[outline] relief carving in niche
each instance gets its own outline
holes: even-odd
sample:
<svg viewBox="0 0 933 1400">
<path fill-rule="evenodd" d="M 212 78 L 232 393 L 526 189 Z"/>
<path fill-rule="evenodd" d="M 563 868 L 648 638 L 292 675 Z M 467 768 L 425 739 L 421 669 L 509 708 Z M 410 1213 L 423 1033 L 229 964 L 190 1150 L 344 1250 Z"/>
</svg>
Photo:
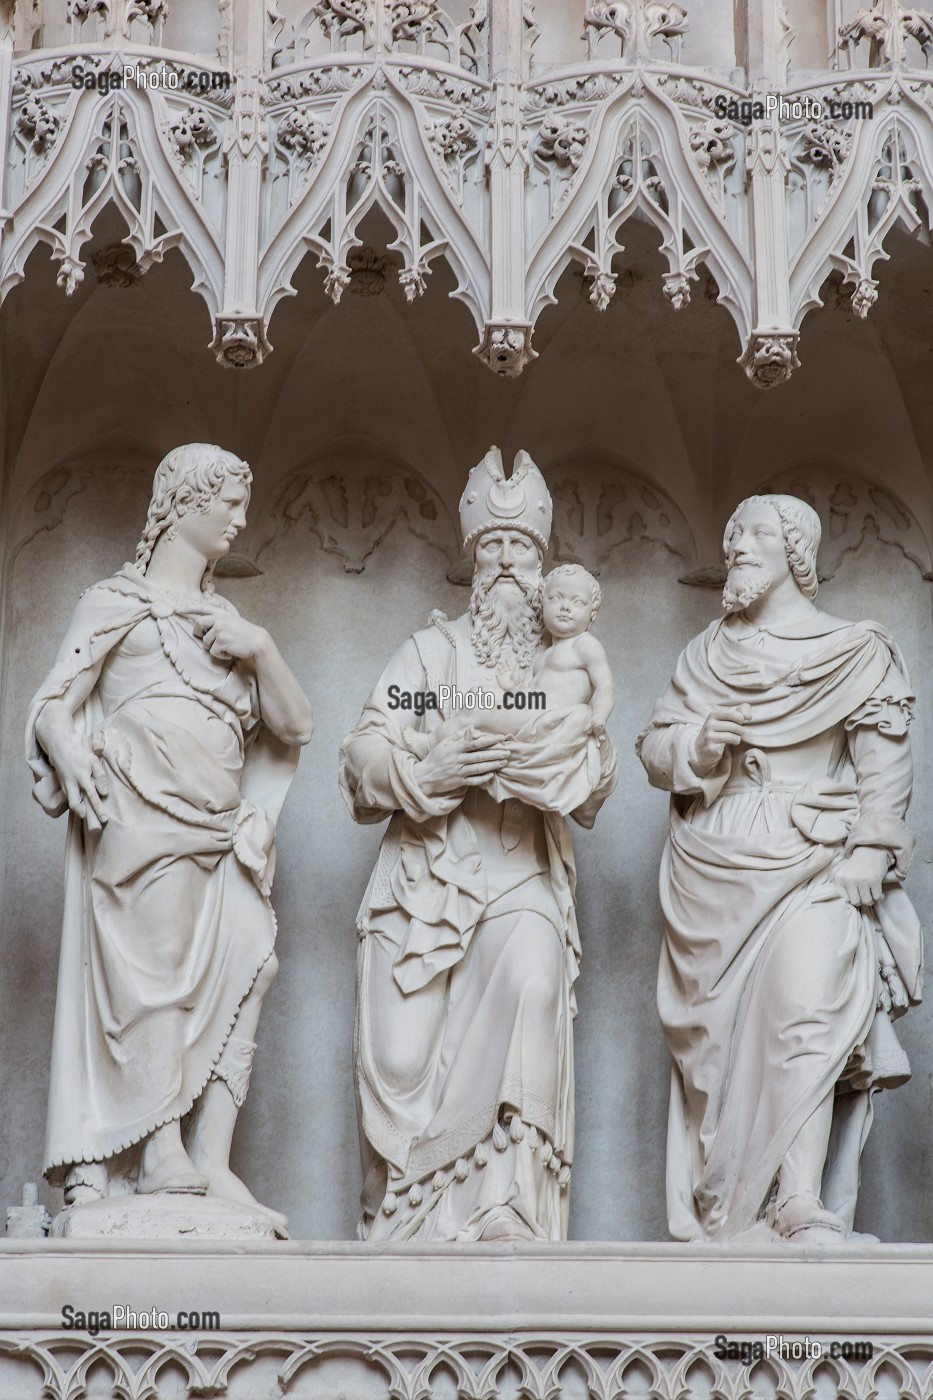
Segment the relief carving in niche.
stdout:
<svg viewBox="0 0 933 1400">
<path fill-rule="evenodd" d="M 11 562 L 18 556 L 19 552 L 41 532 L 52 530 L 60 524 L 73 497 L 86 489 L 91 469 L 63 466 L 48 471 L 26 495 L 18 510 L 10 555 Z"/>
<path fill-rule="evenodd" d="M 457 558 L 456 535 L 446 506 L 436 492 L 415 472 L 387 458 L 370 454 L 328 456 L 291 474 L 280 489 L 268 523 L 256 542 L 255 559 L 284 531 L 301 524 L 317 538 L 325 552 L 337 555 L 347 573 L 362 573 L 367 559 L 397 525 L 440 550 L 449 564 Z"/>
<path fill-rule="evenodd" d="M 781 471 L 761 488 L 761 492 L 785 492 L 806 500 L 819 514 L 823 529 L 819 558 L 819 577 L 821 581 L 833 578 L 845 557 L 858 549 L 866 538 L 876 537 L 886 544 L 894 545 L 918 568 L 925 579 L 933 579 L 933 560 L 923 531 L 906 504 L 890 490 L 842 468 L 812 466 L 807 465 Z"/>
<path fill-rule="evenodd" d="M 685 561 L 694 557 L 692 533 L 682 513 L 665 494 L 631 472 L 603 463 L 566 463 L 548 472 L 555 509 L 550 558 L 555 562 L 579 562 L 597 575 L 616 549 L 627 543 L 644 540 L 659 542 L 673 555 Z"/>
<path fill-rule="evenodd" d="M 145 471 L 138 466 L 127 466 L 84 460 L 59 466 L 47 471 L 27 493 L 19 505 L 13 530 L 9 559 L 10 565 L 25 547 L 42 532 L 54 530 L 63 521 L 74 498 L 84 493 L 98 475 L 110 476 L 119 473 L 121 480 L 132 479 L 138 482 L 141 497 L 145 494 L 147 483 Z"/>
</svg>

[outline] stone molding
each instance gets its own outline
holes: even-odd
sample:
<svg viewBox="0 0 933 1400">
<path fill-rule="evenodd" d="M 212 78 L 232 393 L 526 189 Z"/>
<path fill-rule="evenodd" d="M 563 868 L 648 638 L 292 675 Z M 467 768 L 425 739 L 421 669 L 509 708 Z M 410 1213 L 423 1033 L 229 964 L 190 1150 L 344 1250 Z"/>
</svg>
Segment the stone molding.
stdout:
<svg viewBox="0 0 933 1400">
<path fill-rule="evenodd" d="M 852 1249 L 603 1244 L 372 1249 L 354 1244 L 147 1246 L 113 1242 L 97 1245 L 0 1242 L 0 1394 L 23 1400 L 70 1400 L 85 1392 L 91 1375 L 125 1400 L 173 1400 L 177 1397 L 324 1396 L 335 1392 L 405 1400 L 434 1400 L 453 1392 L 469 1400 L 519 1393 L 533 1400 L 579 1394 L 602 1400 L 639 1395 L 648 1400 L 748 1400 L 760 1394 L 794 1400 L 865 1400 L 883 1394 L 925 1400 L 933 1385 L 933 1336 L 928 1317 L 933 1251 L 929 1246 L 871 1246 Z M 97 1336 L 60 1329 L 60 1308 L 66 1301 L 89 1310 L 122 1302 L 132 1309 L 210 1307 L 221 1314 L 220 1332 L 122 1331 Z M 717 1335 L 748 1341 L 779 1333 L 787 1341 L 871 1340 L 871 1361 L 818 1358 L 761 1361 L 751 1367 L 714 1355 Z"/>
<path fill-rule="evenodd" d="M 436 258 L 448 260 L 477 328 L 476 352 L 498 375 L 515 376 L 534 358 L 533 327 L 570 263 L 582 267 L 594 308 L 604 312 L 613 300 L 624 250 L 619 231 L 637 214 L 661 233 L 662 289 L 674 310 L 685 308 L 704 264 L 737 327 L 741 364 L 761 389 L 787 381 L 799 361 L 801 324 L 831 272 L 841 273 L 858 316 L 867 316 L 879 292 L 875 270 L 895 223 L 914 233 L 928 226 L 933 203 L 933 43 L 904 25 L 921 11 L 878 12 L 898 42 L 869 42 L 869 11 L 859 32 L 840 36 L 835 69 L 787 76 L 787 47 L 794 34 L 781 6 L 770 6 L 763 39 L 749 46 L 745 84 L 690 66 L 689 7 L 638 0 L 586 9 L 587 51 L 545 76 L 535 70 L 535 45 L 549 17 L 526 0 L 489 0 L 457 27 L 439 4 L 379 0 L 320 0 L 289 21 L 278 5 L 224 5 L 220 60 L 156 48 L 164 7 L 76 6 L 71 49 L 0 50 L 0 137 L 7 150 L 7 205 L 0 246 L 0 295 L 24 278 L 27 256 L 39 242 L 49 245 L 62 289 L 71 294 L 85 276 L 83 250 L 100 209 L 113 203 L 129 225 L 125 241 L 141 274 L 176 246 L 190 265 L 216 328 L 212 347 L 223 365 L 249 368 L 270 353 L 269 320 L 302 258 L 314 253 L 334 302 L 351 282 L 363 218 L 377 207 L 394 227 L 399 283 L 408 301 L 424 294 Z M 144 69 L 234 71 L 229 90 L 106 89 L 129 56 Z M 763 86 L 789 102 L 873 103 L 874 119 L 778 115 L 746 125 L 723 109 L 761 97 Z M 78 62 L 95 85 L 76 92 L 70 78 Z"/>
</svg>

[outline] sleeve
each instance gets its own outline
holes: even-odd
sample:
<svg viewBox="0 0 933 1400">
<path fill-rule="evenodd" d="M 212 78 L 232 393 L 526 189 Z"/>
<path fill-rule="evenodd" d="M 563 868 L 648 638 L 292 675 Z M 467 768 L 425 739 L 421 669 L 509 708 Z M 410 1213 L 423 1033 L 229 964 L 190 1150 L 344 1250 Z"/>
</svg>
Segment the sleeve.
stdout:
<svg viewBox="0 0 933 1400">
<path fill-rule="evenodd" d="M 709 774 L 701 778 L 693 768 L 692 761 L 696 755 L 695 745 L 700 726 L 686 723 L 663 723 L 652 721 L 636 742 L 636 751 L 646 771 L 651 785 L 679 796 L 701 794 L 707 807 L 718 797 L 732 771 L 733 751 L 727 747 L 719 763 Z"/>
<path fill-rule="evenodd" d="M 893 662 L 884 679 L 869 698 L 846 720 L 849 748 L 857 778 L 859 814 L 847 838 L 847 849 L 869 846 L 888 850 L 896 878 L 905 878 L 916 842 L 905 821 L 911 795 L 913 771 L 909 725 L 913 712 L 913 701 L 908 682 Z"/>
<path fill-rule="evenodd" d="M 430 797 L 419 786 L 414 771 L 419 759 L 406 742 L 404 730 L 410 725 L 412 712 L 398 707 L 398 697 L 404 692 L 426 692 L 428 688 L 420 656 L 413 640 L 409 639 L 391 660 L 367 701 L 358 724 L 341 746 L 339 765 L 340 786 L 354 820 L 363 823 L 378 822 L 400 810 L 417 822 L 444 815 L 459 806 L 466 789 L 437 798 Z"/>
</svg>

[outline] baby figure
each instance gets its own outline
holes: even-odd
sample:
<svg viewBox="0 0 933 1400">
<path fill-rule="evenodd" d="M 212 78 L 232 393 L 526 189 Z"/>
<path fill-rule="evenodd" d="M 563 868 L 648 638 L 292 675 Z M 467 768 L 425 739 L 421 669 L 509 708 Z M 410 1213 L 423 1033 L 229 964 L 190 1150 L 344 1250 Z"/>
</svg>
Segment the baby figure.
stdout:
<svg viewBox="0 0 933 1400">
<path fill-rule="evenodd" d="M 592 713 L 592 730 L 597 735 L 603 732 L 615 702 L 614 684 L 604 647 L 588 630 L 596 618 L 601 602 L 601 592 L 597 580 L 579 564 L 559 565 L 546 576 L 543 588 L 543 621 L 551 643 L 538 653 L 534 663 L 530 685 L 546 690 L 548 709 L 589 703 Z"/>
</svg>

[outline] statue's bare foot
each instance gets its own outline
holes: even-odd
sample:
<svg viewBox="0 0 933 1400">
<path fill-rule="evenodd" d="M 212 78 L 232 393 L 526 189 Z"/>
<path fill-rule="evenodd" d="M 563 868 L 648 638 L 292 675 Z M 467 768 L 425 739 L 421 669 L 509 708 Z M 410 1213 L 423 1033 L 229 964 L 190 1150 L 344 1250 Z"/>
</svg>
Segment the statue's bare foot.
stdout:
<svg viewBox="0 0 933 1400">
<path fill-rule="evenodd" d="M 846 1235 L 846 1227 L 841 1218 L 824 1208 L 819 1198 L 810 1192 L 802 1192 L 787 1196 L 775 1206 L 771 1220 L 772 1228 L 787 1239 L 800 1243 L 844 1243 Z"/>
<path fill-rule="evenodd" d="M 288 1237 L 288 1218 L 285 1214 L 274 1210 L 258 1201 L 242 1181 L 228 1166 L 215 1166 L 209 1163 L 202 1163 L 209 1179 L 208 1194 L 212 1197 L 238 1202 L 260 1211 L 269 1218 L 278 1234 Z"/>
<path fill-rule="evenodd" d="M 160 1192 L 179 1193 L 203 1195 L 208 1191 L 209 1180 L 199 1172 L 181 1143 L 179 1124 L 175 1122 L 160 1127 L 146 1139 L 141 1153 L 137 1192 L 141 1194 L 154 1194 Z"/>
</svg>

